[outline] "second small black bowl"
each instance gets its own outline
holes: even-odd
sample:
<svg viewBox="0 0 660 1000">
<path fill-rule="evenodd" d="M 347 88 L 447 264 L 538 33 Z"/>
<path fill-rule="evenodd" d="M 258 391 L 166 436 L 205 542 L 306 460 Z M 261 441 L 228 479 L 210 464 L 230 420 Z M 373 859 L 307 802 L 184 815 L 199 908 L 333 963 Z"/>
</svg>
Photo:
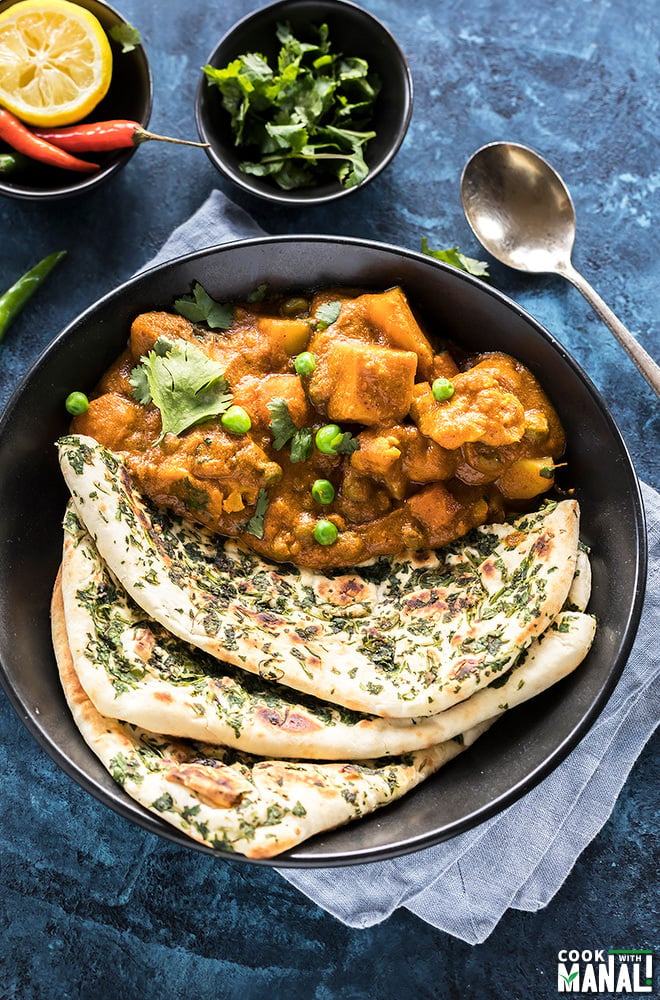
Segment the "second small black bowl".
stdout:
<svg viewBox="0 0 660 1000">
<path fill-rule="evenodd" d="M 213 165 L 234 184 L 254 195 L 278 203 L 299 205 L 324 203 L 358 190 L 380 173 L 392 160 L 404 139 L 412 115 L 413 87 L 409 67 L 400 46 L 384 25 L 368 12 L 347 0 L 280 0 L 245 17 L 230 29 L 207 59 L 207 64 L 220 69 L 241 55 L 252 52 L 261 53 L 275 69 L 280 45 L 276 36 L 277 24 L 287 22 L 295 36 L 307 42 L 310 26 L 328 25 L 331 51 L 365 59 L 370 69 L 381 80 L 381 89 L 375 103 L 371 127 L 376 134 L 366 147 L 365 156 L 370 171 L 360 184 L 347 188 L 333 180 L 311 187 L 283 190 L 267 177 L 257 177 L 240 171 L 240 163 L 247 158 L 245 148 L 236 147 L 229 116 L 223 107 L 219 90 L 208 83 L 204 75 L 199 81 L 196 97 L 196 120 L 200 139 L 210 144 L 206 151 Z"/>
<path fill-rule="evenodd" d="M 109 38 L 113 56 L 113 73 L 109 91 L 85 121 L 96 122 L 117 119 L 136 121 L 145 129 L 148 124 L 152 107 L 152 78 L 147 57 L 142 44 L 124 53 L 120 44 L 110 37 L 111 29 L 128 23 L 123 16 L 103 0 L 74 0 L 77 4 L 96 16 Z M 0 178 L 0 195 L 27 200 L 58 200 L 83 193 L 99 185 L 123 167 L 138 148 L 134 146 L 109 153 L 89 154 L 86 158 L 100 163 L 100 170 L 90 174 L 79 174 L 36 162 L 28 162 L 18 170 Z M 0 1 L 0 12 L 14 3 Z M 0 152 L 11 152 L 10 148 L 0 142 Z"/>
</svg>

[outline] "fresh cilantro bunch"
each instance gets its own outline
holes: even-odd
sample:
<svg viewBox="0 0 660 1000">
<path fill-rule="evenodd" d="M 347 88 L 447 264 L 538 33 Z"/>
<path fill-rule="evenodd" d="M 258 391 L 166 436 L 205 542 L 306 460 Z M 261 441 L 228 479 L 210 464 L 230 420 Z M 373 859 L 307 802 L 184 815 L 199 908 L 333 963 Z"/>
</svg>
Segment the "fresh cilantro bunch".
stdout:
<svg viewBox="0 0 660 1000">
<path fill-rule="evenodd" d="M 145 406 L 152 402 L 161 412 L 162 431 L 158 442 L 168 433 L 179 434 L 187 428 L 221 414 L 228 408 L 232 400 L 232 394 L 224 377 L 224 369 L 191 343 L 181 340 L 171 341 L 161 336 L 154 344 L 153 350 L 140 359 L 140 363 L 132 370 L 130 378 L 134 397 Z"/>
<path fill-rule="evenodd" d="M 358 184 L 369 174 L 363 150 L 375 133 L 369 129 L 380 82 L 365 60 L 332 52 L 327 24 L 313 27 L 318 42 L 303 42 L 293 36 L 289 24 L 277 24 L 277 38 L 280 43 L 277 68 L 273 69 L 262 54 L 246 53 L 220 69 L 207 65 L 204 69 L 209 84 L 217 86 L 221 93 L 223 106 L 229 113 L 237 147 L 243 147 L 254 156 L 240 164 L 242 172 L 261 177 L 270 177 L 284 190 L 308 187 L 334 177 L 347 189 Z"/>
</svg>

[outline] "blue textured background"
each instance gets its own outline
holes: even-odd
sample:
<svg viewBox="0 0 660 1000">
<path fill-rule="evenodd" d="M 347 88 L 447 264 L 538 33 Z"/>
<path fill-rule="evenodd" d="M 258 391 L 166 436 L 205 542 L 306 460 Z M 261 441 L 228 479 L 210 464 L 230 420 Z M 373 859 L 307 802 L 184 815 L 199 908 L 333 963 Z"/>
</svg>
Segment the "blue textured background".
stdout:
<svg viewBox="0 0 660 1000">
<path fill-rule="evenodd" d="M 229 189 L 200 150 L 149 142 L 108 184 L 76 200 L 45 204 L 0 200 L 0 285 L 3 289 L 45 253 L 67 247 L 70 256 L 12 327 L 0 351 L 0 407 L 45 344 L 84 308 L 147 262 L 174 228 L 196 209 L 215 186 L 224 189 L 273 233 L 320 232 L 367 236 L 417 249 L 424 235 L 433 246 L 459 245 L 469 255 L 484 258 L 462 215 L 457 184 L 465 160 L 481 144 L 500 138 L 526 143 L 548 157 L 570 186 L 579 219 L 574 262 L 651 353 L 660 354 L 657 234 L 660 181 L 658 130 L 658 20 L 656 0 L 473 0 L 463 3 L 434 0 L 365 0 L 364 5 L 390 27 L 409 58 L 415 85 L 415 108 L 408 136 L 392 166 L 360 192 L 331 206 L 294 211 L 274 208 Z M 2 698 L 0 705 L 0 853 L 0 998 L 223 998 L 300 997 L 337 1000 L 482 997 L 536 999 L 556 996 L 556 952 L 563 947 L 651 947 L 658 945 L 656 869 L 658 767 L 653 745 L 643 752 L 609 822 L 584 854 L 552 904 L 538 914 L 509 913 L 484 945 L 468 947 L 400 910 L 383 925 L 360 931 L 346 928 L 308 901 L 270 869 L 220 862 L 159 840 L 102 807 L 58 771 Z M 548 327 L 582 364 L 609 402 L 642 479 L 660 487 L 658 405 L 651 391 L 577 291 L 557 277 L 528 278 L 492 263 L 492 281 Z M 259 5 L 239 0 L 211 4 L 196 0 L 121 0 L 120 10 L 141 32 L 155 78 L 151 129 L 194 139 L 193 99 L 201 67 L 220 36 L 237 19 Z"/>
</svg>

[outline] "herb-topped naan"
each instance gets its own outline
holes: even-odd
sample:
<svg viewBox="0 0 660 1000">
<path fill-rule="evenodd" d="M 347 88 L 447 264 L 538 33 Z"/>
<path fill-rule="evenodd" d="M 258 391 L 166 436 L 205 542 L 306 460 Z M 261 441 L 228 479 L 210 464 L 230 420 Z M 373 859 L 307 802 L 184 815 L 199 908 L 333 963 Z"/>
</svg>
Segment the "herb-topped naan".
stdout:
<svg viewBox="0 0 660 1000">
<path fill-rule="evenodd" d="M 592 617 L 578 612 L 561 612 L 541 637 L 533 641 L 523 658 L 524 662 L 470 698 L 436 715 L 418 719 L 388 719 L 352 712 L 308 696 L 304 696 L 219 661 L 174 637 L 137 606 L 104 564 L 70 504 L 65 520 L 62 583 L 68 641 L 75 668 L 84 690 L 102 716 L 118 718 L 156 732 L 202 740 L 264 755 L 316 759 L 363 759 L 405 753 L 451 739 L 471 727 L 535 696 L 575 669 L 587 653 L 596 627 Z"/>
<path fill-rule="evenodd" d="M 51 613 L 53 638 L 61 681 L 70 710 L 85 741 L 124 790 L 146 808 L 197 841 L 215 849 L 240 853 L 250 858 L 272 858 L 317 833 L 334 828 L 395 801 L 454 758 L 488 728 L 488 722 L 473 728 L 457 739 L 389 761 L 320 763 L 261 759 L 205 743 L 171 739 L 99 714 L 78 681 L 69 650 L 60 587 L 56 584 Z"/>
<path fill-rule="evenodd" d="M 134 488 L 121 458 L 86 437 L 68 436 L 59 441 L 61 467 L 78 514 L 106 564 L 143 611 L 177 637 L 244 670 L 339 706 L 379 716 L 413 718 L 434 715 L 463 701 L 505 674 L 562 609 L 575 573 L 578 550 L 578 504 L 572 500 L 552 503 L 511 523 L 484 526 L 440 553 L 412 553 L 406 559 L 378 560 L 347 573 L 325 575 L 270 563 L 230 541 L 148 506 Z"/>
</svg>

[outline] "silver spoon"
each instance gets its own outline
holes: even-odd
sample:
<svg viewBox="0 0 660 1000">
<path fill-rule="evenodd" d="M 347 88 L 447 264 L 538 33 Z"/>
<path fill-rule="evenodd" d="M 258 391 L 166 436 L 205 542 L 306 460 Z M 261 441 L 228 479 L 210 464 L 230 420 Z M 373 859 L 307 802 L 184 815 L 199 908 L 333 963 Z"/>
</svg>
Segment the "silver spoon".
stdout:
<svg viewBox="0 0 660 1000">
<path fill-rule="evenodd" d="M 487 251 L 499 261 L 520 271 L 559 274 L 572 282 L 606 324 L 659 397 L 660 395 L 660 367 L 641 346 L 592 287 L 572 265 L 571 256 L 576 230 L 575 210 L 570 194 L 561 178 L 547 162 L 532 150 L 522 145 L 508 142 L 495 142 L 479 148 L 466 163 L 461 179 L 461 196 L 466 218 L 474 233 Z"/>
</svg>

